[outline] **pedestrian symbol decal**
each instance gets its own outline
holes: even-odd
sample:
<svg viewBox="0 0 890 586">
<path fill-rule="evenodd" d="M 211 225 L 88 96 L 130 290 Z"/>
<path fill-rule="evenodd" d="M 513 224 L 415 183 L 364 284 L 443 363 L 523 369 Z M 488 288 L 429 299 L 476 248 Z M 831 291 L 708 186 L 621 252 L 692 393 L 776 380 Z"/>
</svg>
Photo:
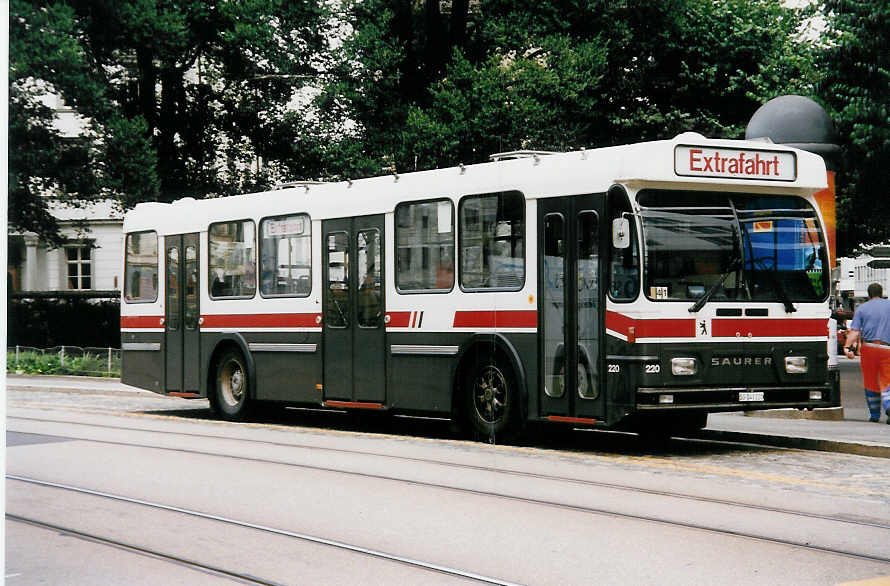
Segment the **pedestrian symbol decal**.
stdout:
<svg viewBox="0 0 890 586">
<path fill-rule="evenodd" d="M 697 337 L 708 336 L 708 325 L 707 320 L 699 320 L 697 330 Z"/>
</svg>

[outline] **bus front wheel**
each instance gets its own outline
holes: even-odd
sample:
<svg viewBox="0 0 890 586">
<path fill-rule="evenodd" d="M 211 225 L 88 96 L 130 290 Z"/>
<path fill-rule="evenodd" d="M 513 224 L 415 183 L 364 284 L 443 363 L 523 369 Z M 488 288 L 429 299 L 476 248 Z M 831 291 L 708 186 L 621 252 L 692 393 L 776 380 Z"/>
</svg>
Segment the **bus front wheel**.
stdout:
<svg viewBox="0 0 890 586">
<path fill-rule="evenodd" d="M 224 419 L 231 421 L 239 421 L 244 420 L 247 414 L 249 405 L 249 381 L 246 363 L 241 353 L 236 350 L 228 350 L 220 358 L 217 364 L 215 382 L 215 395 L 213 403 L 219 415 Z"/>
<path fill-rule="evenodd" d="M 511 370 L 498 361 L 491 359 L 476 363 L 469 371 L 466 384 L 467 392 L 467 409 L 471 425 L 477 437 L 481 437 L 493 444 L 497 439 L 508 440 L 514 439 L 517 425 L 518 389 Z"/>
</svg>

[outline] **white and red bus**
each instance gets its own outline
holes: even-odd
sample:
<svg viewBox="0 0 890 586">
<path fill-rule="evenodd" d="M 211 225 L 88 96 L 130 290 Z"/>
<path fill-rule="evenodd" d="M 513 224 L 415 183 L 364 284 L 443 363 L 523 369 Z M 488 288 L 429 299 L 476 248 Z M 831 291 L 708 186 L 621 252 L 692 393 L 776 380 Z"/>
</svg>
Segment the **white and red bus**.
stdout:
<svg viewBox="0 0 890 586">
<path fill-rule="evenodd" d="M 213 199 L 141 204 L 125 216 L 125 279 L 121 307 L 123 382 L 162 394 L 206 398 L 223 419 L 242 420 L 257 401 L 446 417 L 468 422 L 482 436 L 515 433 L 531 422 L 651 428 L 704 426 L 708 412 L 790 407 L 815 408 L 833 404 L 827 377 L 829 261 L 822 219 L 812 194 L 826 187 L 825 163 L 815 154 L 767 143 L 707 139 L 690 132 L 669 140 L 567 153 L 516 152 L 494 156 L 490 163 L 324 184 L 299 184 L 272 191 Z"/>
</svg>

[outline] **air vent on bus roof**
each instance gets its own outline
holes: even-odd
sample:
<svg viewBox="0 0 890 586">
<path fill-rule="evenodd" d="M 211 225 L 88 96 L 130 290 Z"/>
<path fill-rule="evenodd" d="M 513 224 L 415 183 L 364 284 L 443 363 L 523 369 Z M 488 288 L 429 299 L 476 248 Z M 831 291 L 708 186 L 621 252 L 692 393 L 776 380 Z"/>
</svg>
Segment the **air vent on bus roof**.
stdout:
<svg viewBox="0 0 890 586">
<path fill-rule="evenodd" d="M 542 156 L 561 154 L 561 153 L 553 151 L 525 150 L 516 150 L 507 152 L 492 154 L 488 157 L 491 161 L 495 162 L 503 160 L 527 158 L 533 158 L 537 159 Z"/>
<path fill-rule="evenodd" d="M 679 141 L 701 141 L 706 140 L 706 137 L 699 133 L 691 131 L 688 131 L 677 135 L 674 140 Z"/>
<path fill-rule="evenodd" d="M 326 182 L 319 181 L 306 180 L 302 181 L 298 181 L 286 182 L 279 183 L 274 186 L 274 190 L 279 190 L 291 188 L 302 187 L 307 189 L 311 186 L 324 184 Z"/>
</svg>

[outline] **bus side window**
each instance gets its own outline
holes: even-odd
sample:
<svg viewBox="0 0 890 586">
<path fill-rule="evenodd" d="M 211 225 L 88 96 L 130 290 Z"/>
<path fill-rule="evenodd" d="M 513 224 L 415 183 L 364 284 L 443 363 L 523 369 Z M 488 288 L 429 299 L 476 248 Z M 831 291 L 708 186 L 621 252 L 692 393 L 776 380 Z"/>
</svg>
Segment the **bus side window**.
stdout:
<svg viewBox="0 0 890 586">
<path fill-rule="evenodd" d="M 630 301 L 638 297 L 640 284 L 640 266 L 635 217 L 629 215 L 631 210 L 627 195 L 623 188 L 613 187 L 609 192 L 609 226 L 614 218 L 622 217 L 626 212 L 630 221 L 630 246 L 623 249 L 617 249 L 611 246 L 609 264 L 609 294 L 612 299 L 622 301 Z"/>
<path fill-rule="evenodd" d="M 307 297 L 311 291 L 311 220 L 307 214 L 297 214 L 263 219 L 260 225 L 260 292 L 263 297 Z"/>
<path fill-rule="evenodd" d="M 453 205 L 450 200 L 440 199 L 424 201 L 403 203 L 398 205 L 395 212 L 396 220 L 395 240 L 396 246 L 396 286 L 400 292 L 449 292 L 454 286 L 454 222 Z"/>
<path fill-rule="evenodd" d="M 155 231 L 130 233 L 126 237 L 126 245 L 124 291 L 124 298 L 127 303 L 138 303 L 153 302 L 157 300 L 158 292 L 158 238 Z"/>
<path fill-rule="evenodd" d="M 459 204 L 459 228 L 460 284 L 465 289 L 474 290 L 493 289 L 518 291 L 523 288 L 525 280 L 525 249 L 524 245 L 525 219 L 525 198 L 521 193 L 512 191 L 464 197 Z"/>
<path fill-rule="evenodd" d="M 208 267 L 211 298 L 247 298 L 255 296 L 256 286 L 256 257 L 255 226 L 252 220 L 242 220 L 210 224 L 208 232 L 209 254 Z"/>
</svg>

